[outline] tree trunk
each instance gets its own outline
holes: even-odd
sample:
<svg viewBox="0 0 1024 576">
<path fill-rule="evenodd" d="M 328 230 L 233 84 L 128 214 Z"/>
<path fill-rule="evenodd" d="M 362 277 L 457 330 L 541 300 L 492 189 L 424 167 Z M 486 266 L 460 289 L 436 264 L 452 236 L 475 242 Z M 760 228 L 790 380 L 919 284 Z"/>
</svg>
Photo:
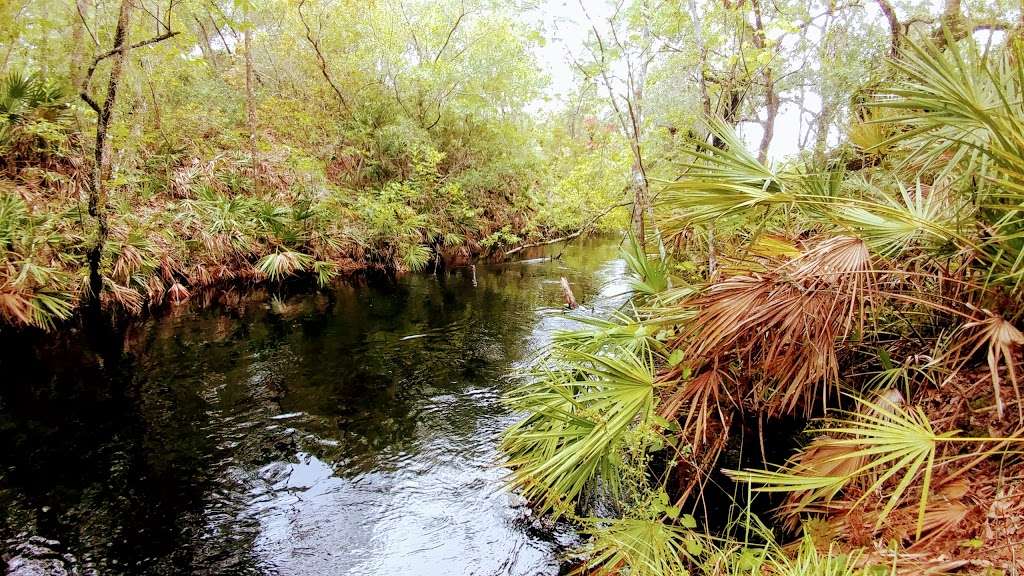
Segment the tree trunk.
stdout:
<svg viewBox="0 0 1024 576">
<path fill-rule="evenodd" d="M 708 117 L 711 113 L 711 102 L 707 87 L 707 80 L 705 72 L 707 53 L 703 37 L 702 28 L 702 24 L 699 18 L 700 13 L 697 8 L 695 0 L 689 0 L 690 17 L 692 21 L 694 37 L 699 54 L 698 67 L 698 80 L 702 103 L 703 114 Z"/>
<path fill-rule="evenodd" d="M 209 35 L 203 22 L 197 16 L 192 16 L 196 26 L 192 27 L 195 34 L 198 37 L 200 50 L 203 56 L 215 73 L 219 74 L 220 70 L 219 63 L 217 59 L 216 54 L 211 45 Z"/>
<path fill-rule="evenodd" d="M 131 0 L 122 0 L 112 49 L 118 51 L 111 57 L 112 65 L 107 85 L 106 96 L 97 119 L 95 146 L 95 164 L 93 169 L 88 208 L 89 215 L 96 221 L 97 228 L 95 236 L 87 254 L 89 269 L 90 306 L 99 311 L 103 281 L 101 270 L 102 257 L 109 231 L 106 181 L 110 178 L 111 166 L 111 146 L 108 136 L 108 129 L 113 117 L 119 85 L 123 72 L 126 57 L 132 9 Z"/>
<path fill-rule="evenodd" d="M 834 113 L 832 105 L 829 101 L 823 98 L 822 107 L 816 122 L 816 135 L 814 150 L 814 158 L 816 163 L 820 166 L 824 166 L 826 159 L 826 154 L 828 133 Z"/>
<path fill-rule="evenodd" d="M 69 64 L 69 77 L 73 86 L 76 87 L 80 85 L 84 71 L 83 65 L 84 61 L 85 45 L 83 41 L 84 37 L 84 29 L 85 25 L 82 18 L 86 12 L 86 0 L 76 0 L 72 7 L 71 42 Z"/>
<path fill-rule="evenodd" d="M 764 84 L 766 103 L 766 118 L 763 124 L 763 133 L 759 148 L 758 158 L 761 163 L 766 161 L 769 148 L 774 135 L 774 127 L 779 109 L 779 99 L 774 86 L 774 80 L 770 62 L 763 65 L 762 76 Z M 756 47 L 761 50 L 766 50 L 766 34 L 764 28 L 760 0 L 751 0 L 755 18 L 755 26 L 752 32 L 753 40 Z"/>
<path fill-rule="evenodd" d="M 902 37 L 902 25 L 899 21 L 894 8 L 887 0 L 875 0 L 888 22 L 890 29 L 890 56 L 898 59 Z"/>
<path fill-rule="evenodd" d="M 252 23 L 248 16 L 248 8 L 246 27 L 244 34 L 244 51 L 246 74 L 246 101 L 250 159 L 253 174 L 254 184 L 258 181 L 257 131 L 257 125 L 254 92 L 253 63 L 251 45 L 251 35 Z"/>
<path fill-rule="evenodd" d="M 774 135 L 774 128 L 779 109 L 779 100 L 774 88 L 772 75 L 768 70 L 764 73 L 766 96 L 766 119 L 763 125 L 763 133 L 759 148 L 758 158 L 760 162 L 764 163 L 767 159 L 769 148 Z"/>
</svg>

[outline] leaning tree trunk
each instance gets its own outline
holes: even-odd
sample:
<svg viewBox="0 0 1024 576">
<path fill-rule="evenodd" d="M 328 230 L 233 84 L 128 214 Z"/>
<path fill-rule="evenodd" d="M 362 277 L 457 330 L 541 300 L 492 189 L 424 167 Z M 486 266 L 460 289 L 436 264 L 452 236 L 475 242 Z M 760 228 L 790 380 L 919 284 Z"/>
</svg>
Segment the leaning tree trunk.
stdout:
<svg viewBox="0 0 1024 576">
<path fill-rule="evenodd" d="M 97 118 L 94 165 L 90 190 L 88 209 L 89 214 L 96 222 L 97 229 L 88 253 L 90 305 L 98 311 L 103 284 L 101 269 L 102 258 L 109 232 L 107 208 L 108 197 L 106 183 L 110 176 L 111 168 L 111 146 L 108 136 L 108 130 L 114 113 L 118 91 L 126 57 L 132 8 L 131 0 L 122 0 L 113 43 L 112 65 L 107 85 L 106 96 Z"/>
</svg>

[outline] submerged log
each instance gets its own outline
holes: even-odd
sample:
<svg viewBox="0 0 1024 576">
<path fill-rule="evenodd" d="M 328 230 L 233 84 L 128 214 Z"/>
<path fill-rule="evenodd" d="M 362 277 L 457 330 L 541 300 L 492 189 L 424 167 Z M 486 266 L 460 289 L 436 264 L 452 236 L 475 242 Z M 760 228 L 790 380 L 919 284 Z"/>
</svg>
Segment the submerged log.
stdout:
<svg viewBox="0 0 1024 576">
<path fill-rule="evenodd" d="M 577 302 L 574 296 L 568 280 L 563 275 L 560 279 L 561 287 L 566 306 L 570 309 L 576 309 L 578 306 Z"/>
</svg>

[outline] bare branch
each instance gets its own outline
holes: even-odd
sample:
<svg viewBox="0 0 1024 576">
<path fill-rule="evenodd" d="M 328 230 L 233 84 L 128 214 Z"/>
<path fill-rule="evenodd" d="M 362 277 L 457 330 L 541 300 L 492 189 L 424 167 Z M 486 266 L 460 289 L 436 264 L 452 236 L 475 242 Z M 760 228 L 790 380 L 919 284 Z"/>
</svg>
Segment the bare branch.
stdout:
<svg viewBox="0 0 1024 576">
<path fill-rule="evenodd" d="M 332 79 L 329 72 L 327 62 L 321 50 L 319 40 L 313 37 L 312 31 L 305 18 L 302 9 L 306 0 L 299 0 L 297 7 L 300 20 L 305 30 L 305 34 L 306 38 L 314 50 L 317 58 L 322 75 L 333 90 L 346 112 L 351 110 L 347 101 L 339 88 Z"/>
<path fill-rule="evenodd" d="M 590 229 L 599 220 L 615 209 L 632 205 L 632 201 L 616 204 L 611 206 L 599 213 L 575 232 L 565 236 L 544 241 L 526 244 L 505 252 L 503 256 L 508 257 L 529 248 L 549 245 L 567 241 L 577 238 Z"/>
<path fill-rule="evenodd" d="M 76 0 L 76 7 L 78 14 L 85 29 L 89 34 L 94 44 L 97 48 L 100 44 L 97 37 L 88 24 L 87 19 L 84 13 L 83 4 L 82 0 Z"/>
<path fill-rule="evenodd" d="M 435 65 L 438 61 L 451 41 L 454 34 L 468 13 L 465 8 L 464 3 L 463 5 L 462 11 L 449 31 L 443 44 L 437 53 L 433 60 Z"/>
<path fill-rule="evenodd" d="M 160 35 L 129 45 L 123 45 L 112 49 L 99 55 L 95 56 L 88 70 L 80 88 L 80 96 L 93 110 L 99 114 L 101 110 L 98 104 L 89 94 L 89 85 L 99 63 L 116 55 L 149 45 L 157 43 L 178 35 L 180 32 L 168 30 L 168 31 Z"/>
</svg>

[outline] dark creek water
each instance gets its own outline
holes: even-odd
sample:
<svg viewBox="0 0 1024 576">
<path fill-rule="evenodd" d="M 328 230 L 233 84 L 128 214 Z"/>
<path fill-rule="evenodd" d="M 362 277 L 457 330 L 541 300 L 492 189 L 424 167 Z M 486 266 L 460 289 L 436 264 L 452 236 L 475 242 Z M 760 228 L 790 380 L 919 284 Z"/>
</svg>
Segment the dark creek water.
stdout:
<svg viewBox="0 0 1024 576">
<path fill-rule="evenodd" d="M 499 433 L 515 418 L 500 402 L 509 369 L 529 359 L 566 320 L 552 316 L 562 305 L 558 276 L 568 276 L 582 305 L 610 306 L 622 301 L 624 265 L 613 241 L 571 246 L 560 261 L 532 260 L 403 277 L 398 280 L 347 284 L 326 292 L 284 295 L 266 291 L 220 296 L 223 302 L 204 308 L 194 305 L 130 326 L 118 341 L 93 344 L 73 332 L 42 339 L 5 336 L 0 359 L 0 538 L 9 570 L 16 573 L 369 575 L 558 574 L 561 552 L 574 535 L 534 519 L 518 497 L 500 489 L 504 470 L 496 465 Z"/>
</svg>

